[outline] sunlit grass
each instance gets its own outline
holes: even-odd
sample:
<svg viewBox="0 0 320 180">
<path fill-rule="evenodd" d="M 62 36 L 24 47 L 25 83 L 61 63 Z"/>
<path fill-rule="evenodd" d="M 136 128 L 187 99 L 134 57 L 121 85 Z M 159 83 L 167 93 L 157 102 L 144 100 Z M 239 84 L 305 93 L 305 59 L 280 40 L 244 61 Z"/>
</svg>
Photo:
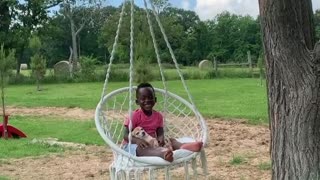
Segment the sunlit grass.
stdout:
<svg viewBox="0 0 320 180">
<path fill-rule="evenodd" d="M 32 139 L 40 139 L 55 138 L 60 141 L 67 142 L 71 142 L 85 144 L 89 144 L 104 145 L 104 143 L 97 131 L 93 120 L 91 121 L 67 120 L 63 120 L 55 118 L 45 117 L 34 117 L 26 116 L 22 117 L 18 116 L 11 116 L 9 123 L 15 127 L 23 131 L 27 136 L 27 138 L 5 140 L 0 138 L 0 159 L 7 158 L 17 158 L 29 156 L 37 156 L 50 153 L 60 153 L 65 151 L 66 147 L 61 146 L 57 145 L 50 145 L 46 143 L 33 143 Z"/>
<path fill-rule="evenodd" d="M 265 86 L 260 86 L 260 80 L 256 79 L 248 79 L 241 78 L 237 79 L 224 79 L 202 80 L 190 80 L 186 82 L 193 99 L 200 112 L 206 117 L 244 118 L 249 119 L 251 123 L 256 123 L 267 122 L 267 105 L 266 90 Z M 7 96 L 6 101 L 9 105 L 30 107 L 45 106 L 70 107 L 78 107 L 86 109 L 94 109 L 99 101 L 101 95 L 103 84 L 101 83 L 73 83 L 69 84 L 52 84 L 43 86 L 44 90 L 42 91 L 36 91 L 34 85 L 11 85 L 6 90 Z M 167 84 L 169 91 L 177 94 L 188 100 L 187 94 L 182 85 L 181 81 L 168 81 Z M 108 92 L 121 87 L 128 86 L 128 82 L 113 82 L 108 84 Z M 162 82 L 157 81 L 151 83 L 156 87 L 162 88 Z"/>
</svg>

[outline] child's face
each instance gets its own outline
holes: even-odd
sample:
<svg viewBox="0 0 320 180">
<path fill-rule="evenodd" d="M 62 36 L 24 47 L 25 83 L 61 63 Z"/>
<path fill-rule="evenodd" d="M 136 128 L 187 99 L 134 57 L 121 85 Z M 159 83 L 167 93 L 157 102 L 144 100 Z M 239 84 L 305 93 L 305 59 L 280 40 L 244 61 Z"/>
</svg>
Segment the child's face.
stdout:
<svg viewBox="0 0 320 180">
<path fill-rule="evenodd" d="M 140 88 L 137 95 L 137 104 L 139 104 L 142 110 L 147 111 L 145 112 L 152 111 L 153 107 L 155 104 L 155 98 L 154 93 L 152 89 L 153 88 L 147 87 L 143 87 L 145 88 Z"/>
</svg>

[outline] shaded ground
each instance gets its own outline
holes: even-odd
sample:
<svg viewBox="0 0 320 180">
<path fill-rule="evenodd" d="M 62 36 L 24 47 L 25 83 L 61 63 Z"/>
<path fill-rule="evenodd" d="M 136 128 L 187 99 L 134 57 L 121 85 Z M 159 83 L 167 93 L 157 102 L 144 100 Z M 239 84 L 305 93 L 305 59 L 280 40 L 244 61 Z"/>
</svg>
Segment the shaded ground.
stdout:
<svg viewBox="0 0 320 180">
<path fill-rule="evenodd" d="M 210 137 L 208 146 L 206 150 L 208 162 L 209 175 L 208 179 L 216 180 L 243 179 L 260 179 L 271 179 L 269 151 L 269 129 L 265 126 L 255 126 L 246 124 L 244 121 L 238 120 L 229 121 L 220 119 L 207 119 Z M 97 146 L 85 146 L 85 147 L 66 152 L 63 154 L 54 154 L 45 156 L 28 158 L 5 160 L 0 160 L 0 177 L 5 176 L 14 179 L 105 179 L 109 179 L 108 172 L 108 167 L 112 160 L 112 152 L 105 147 Z M 85 110 L 77 108 L 21 108 L 9 107 L 8 110 L 12 115 L 39 115 L 44 116 L 48 115 L 53 116 L 84 120 L 92 119 L 94 115 L 94 110 Z M 183 179 L 183 168 L 174 172 L 174 179 Z"/>
</svg>

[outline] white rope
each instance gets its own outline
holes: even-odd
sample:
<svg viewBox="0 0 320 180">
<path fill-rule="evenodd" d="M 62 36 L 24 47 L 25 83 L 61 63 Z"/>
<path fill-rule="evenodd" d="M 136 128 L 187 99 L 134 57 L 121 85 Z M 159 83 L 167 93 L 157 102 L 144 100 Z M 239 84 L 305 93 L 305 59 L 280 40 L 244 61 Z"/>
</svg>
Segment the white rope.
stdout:
<svg viewBox="0 0 320 180">
<path fill-rule="evenodd" d="M 150 17 L 149 11 L 148 10 L 148 6 L 146 0 L 144 0 L 145 9 L 147 16 L 147 18 L 149 26 L 150 32 L 153 42 L 155 52 L 159 68 L 163 85 L 164 89 L 166 93 L 165 93 L 163 109 L 164 109 L 164 113 L 162 114 L 164 118 L 164 120 L 166 120 L 167 108 L 167 97 L 168 91 L 163 69 L 160 56 L 159 53 L 158 47 L 155 36 L 152 24 Z"/>
<path fill-rule="evenodd" d="M 130 30 L 131 28 L 130 35 L 130 68 L 129 73 L 130 71 L 129 80 L 129 117 L 129 147 L 131 146 L 132 136 L 132 132 L 131 134 L 132 128 L 132 105 L 133 105 L 132 101 L 133 81 L 133 69 L 134 51 L 133 53 L 134 47 L 134 0 L 131 0 L 131 25 Z M 131 153 L 131 148 L 129 148 L 129 153 Z"/>
<path fill-rule="evenodd" d="M 173 61 L 175 65 L 177 71 L 180 77 L 181 81 L 188 96 L 190 102 L 192 106 L 195 111 L 193 112 L 196 112 L 195 115 L 198 119 L 202 119 L 201 115 L 200 114 L 196 107 L 193 99 L 190 92 L 189 91 L 187 86 L 180 69 L 176 59 L 173 51 L 167 37 L 164 29 L 162 25 L 159 17 L 155 9 L 155 7 L 152 0 L 149 0 L 150 4 L 151 4 L 154 15 L 159 26 L 164 39 L 169 50 Z M 200 125 L 203 131 L 206 132 L 207 132 L 207 127 L 204 121 L 201 121 Z M 203 137 L 205 138 L 201 140 L 205 142 L 207 141 L 207 137 Z"/>
<path fill-rule="evenodd" d="M 171 57 L 175 65 L 177 71 L 179 75 L 185 90 L 186 91 L 190 102 L 195 110 L 197 111 L 195 104 L 191 95 L 189 91 L 185 81 L 182 74 L 176 59 L 173 51 L 167 37 L 164 29 L 162 25 L 159 17 L 155 9 L 155 7 L 152 1 L 153 0 L 149 0 L 150 4 L 151 4 L 154 15 L 159 26 L 164 39 L 171 55 Z M 197 113 L 196 116 L 199 116 Z"/>
<path fill-rule="evenodd" d="M 108 81 L 110 74 L 111 70 L 111 66 L 114 59 L 115 52 L 117 45 L 119 37 L 121 26 L 123 19 L 124 12 L 125 8 L 126 0 L 123 1 L 122 9 L 120 15 L 120 16 L 116 33 L 112 50 L 111 55 L 109 62 L 107 71 L 105 80 L 101 97 L 101 101 L 106 94 L 107 87 Z"/>
<path fill-rule="evenodd" d="M 134 0 L 130 0 L 131 4 L 131 12 L 130 35 L 130 52 L 129 85 L 129 106 L 128 110 L 129 118 L 129 130 L 128 141 L 130 147 L 132 138 L 132 121 L 133 95 L 133 80 L 134 74 L 133 70 L 134 58 Z M 158 16 L 155 10 L 153 3 L 149 0 L 152 6 L 152 9 L 157 21 L 166 43 L 169 50 L 172 58 L 182 82 L 185 89 L 188 95 L 190 103 L 182 99 L 178 101 L 184 102 L 191 110 L 191 107 L 196 116 L 202 116 L 196 113 L 199 111 L 197 111 L 190 93 L 183 78 L 182 74 L 180 70 L 172 49 Z M 110 146 L 112 148 L 116 150 L 116 155 L 121 163 L 120 166 L 130 167 L 130 166 L 135 168 L 139 162 L 147 163 L 151 164 L 154 163 L 156 164 L 153 160 L 149 162 L 145 160 L 139 160 L 138 158 L 131 156 L 123 155 L 119 148 L 114 144 L 110 143 L 110 137 L 106 137 L 108 138 L 104 138 Z M 127 0 L 125 0 L 122 6 L 122 10 L 120 16 L 118 27 L 114 41 L 113 48 L 111 54 L 110 61 L 108 67 L 105 81 L 101 98 L 103 101 L 107 98 L 104 98 L 106 92 L 108 81 L 110 74 L 112 63 L 114 59 L 115 51 L 117 45 L 124 13 Z M 166 103 L 167 96 L 172 96 L 170 92 L 167 91 L 167 87 L 159 53 L 152 24 L 148 10 L 148 6 L 145 0 L 144 1 L 146 8 L 147 16 L 151 34 L 157 59 L 164 88 L 165 88 L 165 92 L 160 92 L 163 94 L 165 93 L 165 103 Z M 121 178 L 125 177 L 125 175 L 115 170 L 115 178 Z M 101 111 L 99 106 L 95 116 L 97 117 L 98 113 L 97 112 Z M 187 161 L 183 157 L 180 162 Z M 149 176 L 154 175 L 151 170 Z M 185 114 L 183 109 L 180 114 Z M 98 128 L 100 134 L 102 134 L 100 129 Z M 168 173 L 165 177 L 170 177 Z M 164 109 L 165 108 L 168 108 L 165 104 Z M 130 152 L 131 148 L 129 148 L 129 154 Z M 188 162 L 191 159 L 187 159 Z M 119 168 L 115 166 L 116 169 Z M 128 172 L 128 169 L 125 170 Z M 169 170 L 169 168 L 165 170 Z M 170 102 L 167 103 L 170 104 Z M 97 123 L 97 118 L 96 119 Z"/>
<path fill-rule="evenodd" d="M 157 59 L 158 64 L 159 66 L 161 77 L 163 84 L 165 90 L 167 90 L 166 82 L 163 70 L 161 63 L 161 61 L 158 48 L 157 43 L 156 41 L 154 32 L 152 24 L 150 17 L 150 15 L 148 11 L 148 6 L 146 0 L 144 0 L 145 9 L 147 16 L 150 32 L 153 42 L 155 52 Z"/>
</svg>

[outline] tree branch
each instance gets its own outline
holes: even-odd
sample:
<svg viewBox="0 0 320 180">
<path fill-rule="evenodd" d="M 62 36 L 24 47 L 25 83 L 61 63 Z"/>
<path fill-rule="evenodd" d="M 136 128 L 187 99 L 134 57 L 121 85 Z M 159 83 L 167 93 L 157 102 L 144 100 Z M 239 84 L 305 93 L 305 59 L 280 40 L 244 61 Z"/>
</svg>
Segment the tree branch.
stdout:
<svg viewBox="0 0 320 180">
<path fill-rule="evenodd" d="M 73 51 L 72 47 L 69 46 L 70 54 L 69 58 L 68 61 L 69 59 L 69 64 L 71 64 L 73 55 Z"/>
<path fill-rule="evenodd" d="M 84 23 L 80 25 L 80 28 L 76 31 L 75 35 L 77 36 L 81 31 L 84 27 L 86 23 L 85 21 Z"/>
<path fill-rule="evenodd" d="M 45 9 L 49 9 L 53 7 L 58 5 L 64 1 L 62 0 L 57 0 L 53 1 L 49 1 L 49 3 L 47 4 L 50 4 L 44 7 Z"/>
</svg>

